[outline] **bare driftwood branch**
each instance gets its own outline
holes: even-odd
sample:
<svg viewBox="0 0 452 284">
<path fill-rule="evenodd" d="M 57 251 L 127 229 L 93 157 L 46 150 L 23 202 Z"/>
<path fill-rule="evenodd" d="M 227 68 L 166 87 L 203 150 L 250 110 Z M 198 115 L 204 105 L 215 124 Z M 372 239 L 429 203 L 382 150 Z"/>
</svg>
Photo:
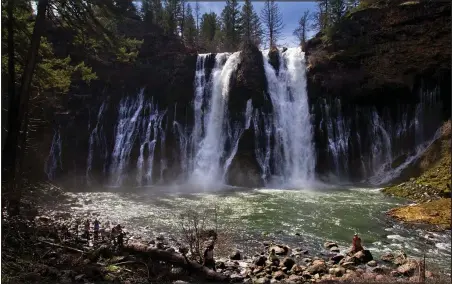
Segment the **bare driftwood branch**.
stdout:
<svg viewBox="0 0 452 284">
<path fill-rule="evenodd" d="M 166 262 L 187 269 L 188 271 L 193 272 L 199 276 L 206 278 L 208 280 L 213 280 L 217 282 L 229 282 L 227 277 L 208 268 L 196 262 L 188 260 L 181 255 L 163 250 L 151 247 L 141 244 L 127 244 L 124 248 L 125 251 L 136 254 L 141 254 L 151 258 L 155 261 L 157 260 Z"/>
</svg>

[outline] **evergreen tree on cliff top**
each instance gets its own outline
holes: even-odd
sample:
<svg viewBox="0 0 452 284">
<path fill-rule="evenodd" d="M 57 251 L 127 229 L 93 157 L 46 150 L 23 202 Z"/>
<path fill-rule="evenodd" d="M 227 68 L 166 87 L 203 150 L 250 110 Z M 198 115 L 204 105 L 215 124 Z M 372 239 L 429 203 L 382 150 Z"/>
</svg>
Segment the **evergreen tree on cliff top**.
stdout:
<svg viewBox="0 0 452 284">
<path fill-rule="evenodd" d="M 194 46 L 196 41 L 197 33 L 196 25 L 195 20 L 193 16 L 193 12 L 190 4 L 188 3 L 187 5 L 185 21 L 184 36 L 185 43 L 190 46 Z"/>
<path fill-rule="evenodd" d="M 271 49 L 276 47 L 276 43 L 281 34 L 282 30 L 284 26 L 281 13 L 277 4 L 274 0 L 265 0 L 264 7 L 261 11 L 261 20 L 264 26 L 264 34 L 269 44 L 270 49 Z"/>
<path fill-rule="evenodd" d="M 161 27 L 163 23 L 163 8 L 162 4 L 160 0 L 143 0 L 142 2 L 141 11 L 143 20 L 146 24 L 150 24 L 159 26 Z"/>
<path fill-rule="evenodd" d="M 224 39 L 223 40 L 224 44 L 224 48 L 229 51 L 234 51 L 238 49 L 240 37 L 240 13 L 238 4 L 238 0 L 226 0 L 226 5 L 222 12 L 223 28 Z"/>
<path fill-rule="evenodd" d="M 240 25 L 242 33 L 242 40 L 246 42 L 251 42 L 258 46 L 261 43 L 262 31 L 261 23 L 257 14 L 254 10 L 251 0 L 245 0 L 244 4 L 243 4 L 241 13 L 240 14 Z"/>
</svg>

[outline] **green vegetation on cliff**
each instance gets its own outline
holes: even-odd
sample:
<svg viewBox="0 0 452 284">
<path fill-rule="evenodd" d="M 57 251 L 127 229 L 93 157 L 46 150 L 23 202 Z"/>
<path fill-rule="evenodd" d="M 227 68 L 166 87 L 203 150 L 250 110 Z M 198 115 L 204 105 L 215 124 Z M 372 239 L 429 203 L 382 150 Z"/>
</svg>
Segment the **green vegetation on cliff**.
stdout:
<svg viewBox="0 0 452 284">
<path fill-rule="evenodd" d="M 394 196 L 405 198 L 419 202 L 416 206 L 405 206 L 391 210 L 389 214 L 397 219 L 409 222 L 424 223 L 440 226 L 444 228 L 450 228 L 451 216 L 451 193 L 450 189 L 451 173 L 451 122 L 449 121 L 442 126 L 440 138 L 433 142 L 431 146 L 427 149 L 417 161 L 406 170 L 412 177 L 409 181 L 383 189 L 384 193 Z"/>
</svg>

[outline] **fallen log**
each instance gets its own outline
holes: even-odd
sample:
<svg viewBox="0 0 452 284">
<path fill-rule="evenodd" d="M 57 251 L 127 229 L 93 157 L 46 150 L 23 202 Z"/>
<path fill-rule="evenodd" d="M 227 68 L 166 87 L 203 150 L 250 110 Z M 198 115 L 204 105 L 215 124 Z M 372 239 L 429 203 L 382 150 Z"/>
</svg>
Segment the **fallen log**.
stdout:
<svg viewBox="0 0 452 284">
<path fill-rule="evenodd" d="M 155 261 L 164 261 L 171 264 L 184 268 L 191 272 L 195 273 L 196 275 L 204 278 L 207 280 L 212 280 L 216 282 L 227 282 L 230 280 L 226 276 L 216 272 L 196 262 L 188 260 L 183 256 L 176 253 L 158 249 L 153 247 L 149 247 L 143 244 L 139 243 L 124 245 L 124 251 L 135 254 L 140 254 L 144 256 L 148 257 Z"/>
</svg>

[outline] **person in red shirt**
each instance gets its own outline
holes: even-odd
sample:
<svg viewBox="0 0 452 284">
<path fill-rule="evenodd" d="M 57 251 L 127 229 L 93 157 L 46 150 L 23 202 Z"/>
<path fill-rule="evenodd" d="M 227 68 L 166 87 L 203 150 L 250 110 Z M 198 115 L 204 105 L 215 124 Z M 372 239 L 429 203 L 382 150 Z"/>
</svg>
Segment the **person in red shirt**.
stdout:
<svg viewBox="0 0 452 284">
<path fill-rule="evenodd" d="M 350 252 L 351 253 L 355 253 L 364 250 L 361 243 L 361 238 L 357 235 L 359 234 L 355 233 L 353 238 L 352 241 L 352 248 Z"/>
</svg>

